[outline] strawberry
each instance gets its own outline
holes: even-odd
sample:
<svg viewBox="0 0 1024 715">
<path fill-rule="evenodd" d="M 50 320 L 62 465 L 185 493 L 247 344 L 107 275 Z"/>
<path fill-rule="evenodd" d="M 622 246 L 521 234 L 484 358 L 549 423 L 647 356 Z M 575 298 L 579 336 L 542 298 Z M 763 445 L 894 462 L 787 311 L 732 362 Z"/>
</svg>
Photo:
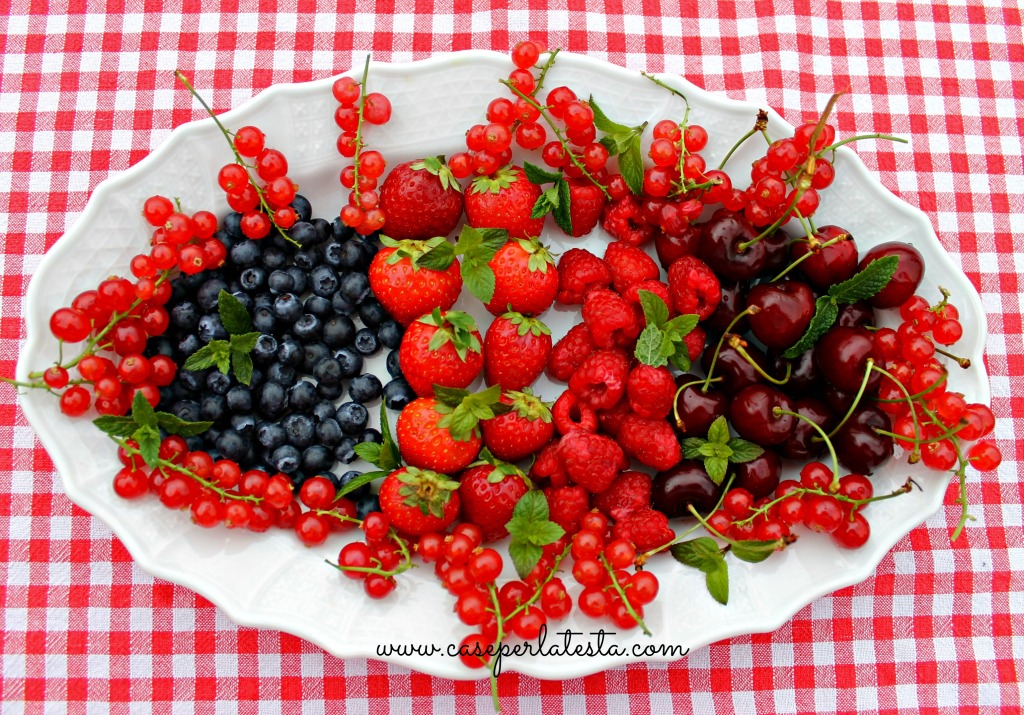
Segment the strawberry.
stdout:
<svg viewBox="0 0 1024 715">
<path fill-rule="evenodd" d="M 488 385 L 499 384 L 503 390 L 519 390 L 531 384 L 543 372 L 552 349 L 551 331 L 538 319 L 525 317 L 521 313 L 510 311 L 494 319 L 486 332 L 484 339 L 484 376 Z"/>
<path fill-rule="evenodd" d="M 502 246 L 488 263 L 494 275 L 494 289 L 492 297 L 484 302 L 488 311 L 497 316 L 511 310 L 527 315 L 538 315 L 551 306 L 558 292 L 559 281 L 554 259 L 546 248 L 535 238 L 510 240 Z"/>
<path fill-rule="evenodd" d="M 522 460 L 537 452 L 549 442 L 555 433 L 550 407 L 526 388 L 522 391 L 509 391 L 501 396 L 501 402 L 511 406 L 511 410 L 494 418 L 481 421 L 481 426 L 484 444 L 496 457 L 511 462 Z"/>
<path fill-rule="evenodd" d="M 399 347 L 399 362 L 402 374 L 418 396 L 433 396 L 435 383 L 446 387 L 465 388 L 476 379 L 483 367 L 483 349 L 480 334 L 472 317 L 466 313 L 450 310 L 444 313 L 436 307 L 431 313 L 411 323 L 404 335 Z"/>
<path fill-rule="evenodd" d="M 586 178 L 567 179 L 570 200 L 571 236 L 576 237 L 583 236 L 591 232 L 601 218 L 607 197 L 604 191 Z"/>
<path fill-rule="evenodd" d="M 650 476 L 642 472 L 634 471 L 624 471 L 618 475 L 607 490 L 594 497 L 594 506 L 607 516 L 615 521 L 620 521 L 633 512 L 642 509 L 649 509 L 651 505 L 651 496 L 652 480 Z"/>
<path fill-rule="evenodd" d="M 556 223 L 563 233 L 575 237 L 583 236 L 590 232 L 601 218 L 607 197 L 606 190 L 587 178 L 567 178 L 562 171 L 552 172 L 526 162 L 524 168 L 527 178 L 536 185 L 553 184 L 542 191 L 533 208 L 532 215 L 536 217 L 543 217 L 551 213 Z"/>
<path fill-rule="evenodd" d="M 391 238 L 399 240 L 422 240 L 450 234 L 456 227 L 463 212 L 463 198 L 461 186 L 452 174 L 442 157 L 428 157 L 421 160 L 399 164 L 388 175 L 380 188 L 379 205 L 387 217 L 382 230 Z"/>
<path fill-rule="evenodd" d="M 661 547 L 675 539 L 675 533 L 669 526 L 668 517 L 661 512 L 650 508 L 645 508 L 634 511 L 621 520 L 617 522 L 613 528 L 613 537 L 617 539 L 625 539 L 633 543 L 638 552 L 644 552 Z"/>
<path fill-rule="evenodd" d="M 509 164 L 491 175 L 478 177 L 472 182 L 465 196 L 465 210 L 469 225 L 476 228 L 499 228 L 507 230 L 511 238 L 525 238 L 538 236 L 542 230 L 544 218 L 531 218 L 532 209 L 541 192 L 540 187 L 530 182 L 522 168 Z"/>
<path fill-rule="evenodd" d="M 511 520 L 516 503 L 529 489 L 525 474 L 515 465 L 497 459 L 485 449 L 481 454 L 481 460 L 470 466 L 461 474 L 458 492 L 461 500 L 461 519 L 480 526 L 485 541 L 492 541 L 503 538 L 508 535 L 506 524 Z"/>
<path fill-rule="evenodd" d="M 419 536 L 431 532 L 443 532 L 458 516 L 461 502 L 457 491 L 459 483 L 442 474 L 413 467 L 403 467 L 388 474 L 381 483 L 378 496 L 382 511 L 396 531 L 413 536 Z"/>
<path fill-rule="evenodd" d="M 443 311 L 449 310 L 457 300 L 463 286 L 459 260 L 455 258 L 453 246 L 440 236 L 427 241 L 407 240 L 397 241 L 381 234 L 380 239 L 383 245 L 373 259 L 368 270 L 368 276 L 373 293 L 391 316 L 404 326 L 438 307 Z"/>
<path fill-rule="evenodd" d="M 463 469 L 476 458 L 482 445 L 482 437 L 473 430 L 458 434 L 465 439 L 457 439 L 450 429 L 452 410 L 435 398 L 424 397 L 412 401 L 400 412 L 396 426 L 397 439 L 404 459 L 411 466 L 447 473 L 455 473 Z M 442 423 L 447 417 L 447 425 Z"/>
</svg>

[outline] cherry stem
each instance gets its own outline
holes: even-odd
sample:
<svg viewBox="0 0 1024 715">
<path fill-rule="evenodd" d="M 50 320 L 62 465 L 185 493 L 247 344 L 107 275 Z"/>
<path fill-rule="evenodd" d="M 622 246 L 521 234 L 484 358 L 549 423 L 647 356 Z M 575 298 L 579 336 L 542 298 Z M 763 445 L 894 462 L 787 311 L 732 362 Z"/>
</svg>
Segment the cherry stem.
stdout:
<svg viewBox="0 0 1024 715">
<path fill-rule="evenodd" d="M 811 426 L 821 437 L 829 451 L 833 466 L 833 478 L 829 488 L 833 492 L 837 491 L 839 487 L 839 481 L 840 475 L 837 455 L 829 437 L 819 425 L 809 418 L 799 413 L 785 410 L 779 407 L 775 407 L 772 411 L 773 416 L 789 415 L 805 422 Z"/>
<path fill-rule="evenodd" d="M 684 390 L 695 385 L 701 384 L 705 384 L 705 391 L 709 382 L 719 382 L 724 378 L 718 378 L 710 379 L 710 378 L 706 380 L 697 379 L 684 384 L 677 389 L 673 403 L 673 414 L 677 426 L 681 426 L 682 421 L 678 411 L 678 397 Z"/>
<path fill-rule="evenodd" d="M 718 166 L 718 170 L 722 171 L 727 163 L 736 151 L 751 137 L 755 134 L 763 130 L 767 125 L 767 112 L 760 109 L 754 126 L 737 141 L 729 150 Z"/>
<path fill-rule="evenodd" d="M 829 240 L 824 242 L 819 242 L 813 238 L 813 234 L 809 234 L 809 241 L 812 245 L 812 249 L 822 250 L 848 238 L 849 234 L 844 233 Z M 778 281 L 801 263 L 815 254 L 811 250 L 794 261 L 781 272 L 769 281 L 773 283 Z"/>
<path fill-rule="evenodd" d="M 914 401 L 908 390 L 896 377 L 886 370 L 874 364 L 870 367 L 891 380 L 900 390 L 904 395 L 913 422 L 915 435 L 920 435 L 921 433 Z M 920 447 L 916 444 L 908 459 L 908 464 L 916 464 L 920 459 Z"/>
<path fill-rule="evenodd" d="M 640 616 L 639 616 L 626 596 L 625 592 L 618 580 L 613 569 L 603 553 L 600 553 L 599 558 L 609 576 L 610 581 L 612 586 L 619 596 L 627 611 L 645 635 L 651 637 L 652 634 Z"/>
<path fill-rule="evenodd" d="M 704 525 L 701 522 L 683 532 L 670 542 L 666 544 L 646 552 L 638 557 L 635 563 L 637 567 L 642 567 L 650 557 L 665 550 L 669 549 L 674 545 L 683 541 L 688 536 Z M 721 491 L 718 501 L 713 509 L 708 513 L 714 513 L 720 509 L 724 501 L 725 495 L 728 493 L 735 475 L 729 475 Z"/>
<path fill-rule="evenodd" d="M 851 404 L 843 418 L 829 433 L 829 437 L 835 436 L 838 432 L 849 419 L 859 405 L 864 395 L 867 385 L 872 373 L 872 367 L 874 364 L 874 359 L 869 357 L 866 362 L 866 367 L 861 384 Z"/>
<path fill-rule="evenodd" d="M 739 336 L 734 335 L 730 340 L 730 346 L 748 362 L 754 370 L 766 380 L 775 385 L 784 385 L 789 381 L 792 371 L 792 366 L 790 362 L 786 361 L 786 374 L 784 378 L 780 380 L 769 375 L 746 351 L 743 347 L 745 343 Z"/>
<path fill-rule="evenodd" d="M 744 316 L 756 314 L 761 309 L 756 306 L 748 306 L 745 310 L 738 313 L 728 325 L 719 340 L 712 358 L 702 390 L 705 394 L 712 381 L 712 375 L 722 348 L 727 337 L 735 337 L 730 332 Z"/>
</svg>

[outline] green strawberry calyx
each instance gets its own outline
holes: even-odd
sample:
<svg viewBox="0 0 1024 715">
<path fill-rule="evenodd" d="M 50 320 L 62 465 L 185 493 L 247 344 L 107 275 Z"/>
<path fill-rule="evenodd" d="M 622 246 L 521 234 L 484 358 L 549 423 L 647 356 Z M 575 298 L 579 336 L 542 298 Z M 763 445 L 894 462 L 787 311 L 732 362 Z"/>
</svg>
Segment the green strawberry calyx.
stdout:
<svg viewBox="0 0 1024 715">
<path fill-rule="evenodd" d="M 384 235 L 380 235 L 381 242 L 384 246 L 396 249 L 384 261 L 389 265 L 394 265 L 405 259 L 409 260 L 414 271 L 424 268 L 437 271 L 443 271 L 448 269 L 456 259 L 455 247 L 442 236 L 435 237 L 427 240 L 396 240 Z"/>
<path fill-rule="evenodd" d="M 501 393 L 500 386 L 495 385 L 478 393 L 471 393 L 467 390 L 434 385 L 434 392 L 437 403 L 433 409 L 443 416 L 436 425 L 440 428 L 447 429 L 455 441 L 468 441 L 474 436 L 480 436 L 479 424 L 481 420 L 492 419 L 501 414 L 511 411 L 512 407 L 500 401 Z"/>
<path fill-rule="evenodd" d="M 459 487 L 459 482 L 452 480 L 446 475 L 430 470 L 423 470 L 413 467 L 405 467 L 403 471 L 396 472 L 395 477 L 403 484 L 398 490 L 398 494 L 403 497 L 403 504 L 413 508 L 417 508 L 425 515 L 431 515 L 441 519 L 444 515 L 444 509 L 451 497 L 453 491 Z"/>
<path fill-rule="evenodd" d="M 543 335 L 552 335 L 550 330 L 540 319 L 525 316 L 521 313 L 510 310 L 499 317 L 506 320 L 517 328 L 517 335 L 521 337 L 529 333 L 536 337 Z"/>
<path fill-rule="evenodd" d="M 519 180 L 519 170 L 511 165 L 506 165 L 490 175 L 485 175 L 477 177 L 471 182 L 470 187 L 471 192 L 477 194 L 482 194 L 486 193 L 497 194 L 506 189 Z"/>
<path fill-rule="evenodd" d="M 549 266 L 555 266 L 555 260 L 547 247 L 540 243 L 539 239 L 535 237 L 527 239 L 517 239 L 519 246 L 529 255 L 528 264 L 529 271 L 536 272 L 547 273 Z"/>
<path fill-rule="evenodd" d="M 410 164 L 410 168 L 417 171 L 424 170 L 435 176 L 439 179 L 443 189 L 447 190 L 453 189 L 461 193 L 462 187 L 446 163 L 443 154 L 435 157 L 426 157 Z"/>
<path fill-rule="evenodd" d="M 520 391 L 509 391 L 505 393 L 505 398 L 509 400 L 511 409 L 521 418 L 531 421 L 538 420 L 546 424 L 551 423 L 553 418 L 550 409 L 553 403 L 542 401 L 538 396 L 534 395 L 531 388 L 527 387 Z"/>
<path fill-rule="evenodd" d="M 439 308 L 435 307 L 432 313 L 419 318 L 418 322 L 438 328 L 428 342 L 429 351 L 437 351 L 446 344 L 451 343 L 461 361 L 466 362 L 469 352 L 482 353 L 482 348 L 478 330 L 473 317 L 464 312 L 451 310 L 442 314 Z"/>
<path fill-rule="evenodd" d="M 468 466 L 467 468 L 486 466 L 490 466 L 494 469 L 487 475 L 487 481 L 492 484 L 501 483 L 506 477 L 513 476 L 518 477 L 524 481 L 528 488 L 533 489 L 532 482 L 524 471 L 516 465 L 502 460 L 496 457 L 485 447 L 481 449 L 478 460 Z"/>
</svg>

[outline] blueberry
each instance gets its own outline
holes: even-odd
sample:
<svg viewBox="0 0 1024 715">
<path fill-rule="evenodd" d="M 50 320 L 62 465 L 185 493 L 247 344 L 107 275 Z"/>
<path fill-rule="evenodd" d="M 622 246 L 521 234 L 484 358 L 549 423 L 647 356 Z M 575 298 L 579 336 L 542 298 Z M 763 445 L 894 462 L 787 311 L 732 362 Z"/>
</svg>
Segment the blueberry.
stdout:
<svg viewBox="0 0 1024 715">
<path fill-rule="evenodd" d="M 331 356 L 331 351 L 325 344 L 318 342 L 311 342 L 303 346 L 303 359 L 301 367 L 304 373 L 308 374 L 312 374 L 316 365 L 322 360 Z"/>
<path fill-rule="evenodd" d="M 304 349 L 298 342 L 292 339 L 282 339 L 279 344 L 277 356 L 278 361 L 291 366 L 297 367 L 302 364 L 304 357 Z"/>
<path fill-rule="evenodd" d="M 357 305 L 370 296 L 370 286 L 367 274 L 353 271 L 345 273 L 341 276 L 339 290 L 347 300 Z"/>
<path fill-rule="evenodd" d="M 226 395 L 226 406 L 229 411 L 236 414 L 245 414 L 251 412 L 253 407 L 252 393 L 251 388 L 243 385 L 235 385 L 229 389 Z"/>
<path fill-rule="evenodd" d="M 255 434 L 258 443 L 266 449 L 273 450 L 285 444 L 287 440 L 287 435 L 283 427 L 278 422 L 261 422 L 256 425 Z"/>
<path fill-rule="evenodd" d="M 336 420 L 332 418 L 319 421 L 316 426 L 316 438 L 319 443 L 332 448 L 338 444 L 344 436 L 341 428 Z"/>
<path fill-rule="evenodd" d="M 288 443 L 300 448 L 304 448 L 312 444 L 315 438 L 315 424 L 309 415 L 292 413 L 284 417 L 281 422 L 282 427 L 284 427 L 287 437 Z"/>
<path fill-rule="evenodd" d="M 338 267 L 345 270 L 356 270 L 365 269 L 369 262 L 366 256 L 367 255 L 362 246 L 362 241 L 354 239 L 341 244 L 338 257 Z"/>
<path fill-rule="evenodd" d="M 302 313 L 302 303 L 296 295 L 291 293 L 283 293 L 275 298 L 273 306 L 273 312 L 275 317 L 287 323 L 293 323 L 301 317 Z"/>
<path fill-rule="evenodd" d="M 290 238 L 302 246 L 313 245 L 316 241 L 318 236 L 315 227 L 310 223 L 305 221 L 301 221 L 294 224 L 288 231 Z"/>
<path fill-rule="evenodd" d="M 357 478 L 362 477 L 363 473 L 355 470 L 351 470 L 345 472 L 338 477 L 338 483 L 336 486 L 339 491 Z M 370 485 L 367 483 L 347 493 L 346 496 L 351 499 L 356 499 L 370 492 Z"/>
<path fill-rule="evenodd" d="M 384 322 L 390 318 L 386 311 L 376 298 L 371 296 L 366 298 L 358 307 L 359 315 L 364 324 L 369 328 L 376 329 Z"/>
<path fill-rule="evenodd" d="M 298 412 L 309 412 L 315 403 L 317 398 L 316 393 L 316 387 L 313 383 L 303 380 L 298 380 L 288 391 L 288 404 L 291 409 Z"/>
<path fill-rule="evenodd" d="M 220 291 L 228 289 L 228 285 L 223 279 L 208 279 L 199 288 L 197 292 L 197 301 L 200 307 L 205 311 L 213 311 L 218 305 Z"/>
<path fill-rule="evenodd" d="M 296 369 L 292 366 L 279 362 L 275 362 L 270 365 L 267 371 L 267 378 L 268 382 L 278 384 L 283 389 L 296 381 L 297 373 Z"/>
<path fill-rule="evenodd" d="M 275 332 L 277 325 L 277 320 L 271 307 L 260 306 L 258 304 L 254 309 L 252 315 L 252 321 L 255 330 L 265 334 Z"/>
<path fill-rule="evenodd" d="M 340 348 L 351 344 L 356 333 L 355 323 L 346 315 L 337 315 L 325 321 L 321 333 L 323 342 L 329 347 L 334 348 Z"/>
<path fill-rule="evenodd" d="M 343 347 L 334 353 L 341 368 L 342 377 L 349 378 L 359 375 L 362 371 L 364 362 L 362 355 L 353 348 L 349 347 Z"/>
<path fill-rule="evenodd" d="M 322 252 L 324 263 L 335 268 L 341 267 L 341 258 L 343 250 L 343 244 L 336 242 L 330 242 L 323 247 Z"/>
<path fill-rule="evenodd" d="M 383 439 L 382 434 L 377 430 L 373 428 L 367 428 L 361 432 L 357 437 L 358 443 L 368 443 L 383 444 Z"/>
<path fill-rule="evenodd" d="M 340 242 L 348 241 L 355 233 L 353 228 L 344 224 L 339 217 L 334 219 L 331 224 L 333 236 Z"/>
<path fill-rule="evenodd" d="M 239 281 L 243 289 L 250 292 L 258 290 L 266 285 L 267 277 L 267 273 L 264 268 L 257 266 L 247 267 L 240 275 Z"/>
<path fill-rule="evenodd" d="M 322 320 L 326 320 L 330 318 L 335 314 L 329 298 L 318 295 L 311 295 L 304 303 L 303 309 L 304 313 L 314 315 Z"/>
<path fill-rule="evenodd" d="M 400 410 L 418 397 L 403 377 L 396 377 L 385 385 L 383 392 L 384 403 L 387 408 L 395 410 Z"/>
<path fill-rule="evenodd" d="M 187 422 L 193 422 L 200 421 L 200 407 L 199 403 L 192 400 L 181 400 L 173 405 L 171 409 L 172 414 Z"/>
<path fill-rule="evenodd" d="M 293 265 L 285 268 L 285 271 L 292 277 L 295 288 L 295 294 L 301 294 L 307 291 L 308 285 L 307 272 Z"/>
<path fill-rule="evenodd" d="M 292 201 L 291 206 L 295 211 L 298 217 L 298 221 L 303 222 L 308 222 L 312 216 L 312 209 L 311 204 L 307 198 L 302 195 L 296 194 Z"/>
<path fill-rule="evenodd" d="M 393 377 L 401 377 L 402 375 L 400 364 L 399 350 L 395 349 L 388 353 L 386 360 L 386 368 L 389 374 Z"/>
<path fill-rule="evenodd" d="M 361 404 L 354 402 L 345 402 L 337 408 L 336 417 L 337 422 L 343 431 L 347 434 L 352 435 L 356 435 L 364 429 L 368 423 L 369 415 L 367 409 Z"/>
<path fill-rule="evenodd" d="M 258 363 L 265 364 L 275 359 L 279 347 L 276 339 L 273 335 L 263 334 L 258 338 L 254 347 L 251 353 L 252 359 Z"/>
<path fill-rule="evenodd" d="M 233 381 L 229 376 L 217 370 L 211 370 L 206 379 L 206 387 L 213 393 L 219 395 L 226 395 L 232 386 Z"/>
<path fill-rule="evenodd" d="M 333 235 L 331 224 L 324 219 L 319 217 L 317 218 L 313 218 L 311 222 L 317 231 L 317 243 L 321 244 L 329 240 Z"/>
<path fill-rule="evenodd" d="M 229 253 L 230 261 L 237 268 L 246 268 L 257 265 L 261 258 L 261 249 L 258 241 L 247 240 L 236 244 L 230 249 Z"/>
<path fill-rule="evenodd" d="M 315 420 L 320 421 L 328 419 L 335 419 L 336 415 L 336 407 L 332 401 L 325 399 L 320 399 L 314 406 L 311 413 Z"/>
<path fill-rule="evenodd" d="M 315 295 L 323 297 L 328 297 L 334 294 L 338 289 L 340 284 L 340 280 L 336 272 L 328 265 L 319 265 L 310 272 L 310 288 Z"/>
<path fill-rule="evenodd" d="M 321 383 L 317 385 L 317 394 L 322 399 L 334 401 L 340 398 L 344 392 L 344 384 L 332 385 Z"/>
<path fill-rule="evenodd" d="M 268 287 L 272 293 L 277 294 L 289 293 L 294 292 L 294 281 L 292 276 L 284 270 L 279 269 L 271 272 L 267 279 L 267 283 Z"/>
<path fill-rule="evenodd" d="M 209 343 L 213 340 L 226 340 L 229 336 L 222 324 L 219 314 L 211 313 L 202 316 L 199 320 L 196 333 L 200 340 L 205 343 Z"/>
<path fill-rule="evenodd" d="M 227 418 L 228 415 L 225 396 L 212 394 L 207 394 L 203 398 L 200 404 L 200 420 L 217 422 Z"/>
<path fill-rule="evenodd" d="M 309 447 L 302 452 L 301 463 L 300 465 L 302 470 L 312 474 L 319 474 L 323 471 L 330 469 L 334 464 L 336 460 L 332 450 L 325 446 L 317 444 Z"/>
<path fill-rule="evenodd" d="M 266 380 L 264 373 L 259 367 L 254 367 L 250 379 L 248 387 L 251 389 L 255 389 L 263 384 Z"/>
<path fill-rule="evenodd" d="M 305 271 L 309 271 L 319 264 L 320 259 L 320 255 L 314 248 L 310 247 L 296 252 L 293 257 L 293 264 Z"/>
<path fill-rule="evenodd" d="M 330 357 L 325 357 L 316 363 L 312 372 L 314 378 L 321 384 L 329 386 L 335 386 L 340 384 L 343 376 L 342 373 L 341 365 L 337 359 Z"/>
<path fill-rule="evenodd" d="M 221 227 L 224 232 L 236 238 L 245 238 L 241 231 L 241 214 L 238 212 L 229 212 L 221 222 Z M 257 243 L 254 241 L 246 241 L 246 243 Z"/>
<path fill-rule="evenodd" d="M 200 392 L 205 386 L 207 377 L 209 373 L 209 369 L 197 370 L 192 370 L 180 369 L 176 374 L 176 381 L 189 390 L 193 392 Z"/>
<path fill-rule="evenodd" d="M 176 349 L 178 356 L 183 359 L 178 360 L 179 364 L 201 348 L 203 344 L 195 334 L 190 333 L 183 337 L 179 342 Z"/>
<path fill-rule="evenodd" d="M 356 333 L 354 337 L 353 344 L 356 350 L 363 356 L 372 356 L 380 350 L 380 342 L 375 331 L 370 328 L 361 328 Z"/>
<path fill-rule="evenodd" d="M 318 341 L 321 335 L 322 323 L 320 319 L 314 315 L 310 314 L 305 314 L 293 324 L 292 329 L 296 338 L 303 342 Z"/>
<path fill-rule="evenodd" d="M 250 295 L 242 290 L 240 285 L 233 282 L 229 288 L 234 288 L 228 292 L 230 292 L 232 296 L 238 300 L 246 311 L 250 316 L 255 305 L 255 301 Z"/>
<path fill-rule="evenodd" d="M 174 343 L 168 337 L 161 335 L 162 336 L 151 337 L 147 342 L 145 353 L 147 357 L 152 357 L 160 355 L 174 358 Z"/>
<path fill-rule="evenodd" d="M 272 309 L 274 297 L 269 291 L 262 290 L 253 296 L 253 310 L 264 309 Z"/>
<path fill-rule="evenodd" d="M 255 427 L 255 419 L 252 414 L 236 414 L 231 416 L 230 421 L 231 428 L 244 435 L 250 435 Z"/>
<path fill-rule="evenodd" d="M 350 464 L 358 458 L 354 448 L 357 441 L 352 437 L 345 437 L 335 448 L 335 455 L 336 459 L 344 464 Z"/>
<path fill-rule="evenodd" d="M 262 256 L 262 262 L 264 267 L 270 271 L 274 271 L 287 265 L 289 259 L 288 254 L 284 249 L 278 246 L 268 245 L 263 249 Z"/>
<path fill-rule="evenodd" d="M 389 319 L 380 324 L 377 330 L 377 336 L 384 347 L 395 351 L 399 346 L 404 333 L 402 326 L 395 320 Z"/>
<path fill-rule="evenodd" d="M 180 303 L 172 308 L 169 316 L 171 325 L 183 331 L 193 331 L 197 326 L 201 315 L 199 309 L 194 303 L 185 301 Z"/>
<path fill-rule="evenodd" d="M 273 466 L 277 471 L 285 473 L 291 473 L 297 471 L 300 466 L 302 456 L 300 450 L 291 445 L 286 444 L 274 450 L 271 456 L 271 462 Z"/>
<path fill-rule="evenodd" d="M 279 382 L 271 381 L 264 384 L 261 388 L 258 403 L 258 408 L 265 416 L 273 418 L 278 416 L 284 412 L 286 405 L 286 395 L 285 388 Z"/>
<path fill-rule="evenodd" d="M 356 306 L 347 299 L 341 292 L 337 292 L 331 297 L 332 307 L 337 314 L 344 315 L 349 315 L 356 311 Z"/>
<path fill-rule="evenodd" d="M 352 400 L 356 402 L 365 403 L 378 399 L 382 393 L 382 384 L 379 378 L 371 373 L 367 373 L 352 378 L 349 384 L 349 394 Z"/>
<path fill-rule="evenodd" d="M 363 519 L 372 512 L 379 512 L 381 508 L 379 498 L 377 495 L 371 493 L 360 496 L 356 502 L 356 514 L 358 519 Z"/>
<path fill-rule="evenodd" d="M 250 447 L 250 442 L 240 433 L 233 429 L 226 429 L 220 435 L 215 443 L 216 449 L 223 458 L 237 461 L 242 459 L 248 454 Z"/>
</svg>

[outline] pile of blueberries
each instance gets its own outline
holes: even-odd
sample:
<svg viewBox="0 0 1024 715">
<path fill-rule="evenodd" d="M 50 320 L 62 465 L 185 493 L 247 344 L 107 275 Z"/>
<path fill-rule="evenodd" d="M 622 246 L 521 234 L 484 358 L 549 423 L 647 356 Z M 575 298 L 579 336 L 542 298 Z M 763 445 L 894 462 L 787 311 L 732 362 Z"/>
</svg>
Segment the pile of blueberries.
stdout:
<svg viewBox="0 0 1024 715">
<path fill-rule="evenodd" d="M 400 373 L 397 351 L 404 331 L 373 296 L 366 271 L 378 248 L 372 236 L 360 236 L 337 219 L 332 223 L 313 216 L 307 199 L 297 195 L 293 205 L 300 219 L 288 232 L 299 248 L 275 234 L 257 242 L 242 236 L 238 212 L 226 215 L 216 236 L 228 248 L 228 258 L 222 268 L 174 278 L 172 296 L 166 307 L 171 317 L 168 332 L 149 341 L 147 353 L 170 355 L 179 366 L 209 341 L 229 339 L 218 312 L 218 296 L 223 289 L 238 298 L 249 312 L 255 329 L 261 334 L 251 355 L 255 367 L 248 387 L 214 367 L 202 370 L 179 370 L 172 384 L 162 389 L 159 408 L 185 420 L 214 422 L 211 429 L 189 440 L 190 450 L 205 450 L 214 457 L 234 460 L 243 468 L 288 474 L 297 490 L 306 478 L 325 475 L 339 488 L 361 473 L 353 470 L 337 475 L 335 463 L 349 464 L 356 460 L 355 444 L 368 441 L 381 442 L 381 433 L 369 423 L 368 405 L 381 398 L 387 407 L 398 411 L 416 396 Z M 385 384 L 371 372 L 364 372 L 365 361 L 387 349 L 386 365 L 391 379 Z M 352 495 L 371 508 L 371 496 L 357 493 Z"/>
</svg>

